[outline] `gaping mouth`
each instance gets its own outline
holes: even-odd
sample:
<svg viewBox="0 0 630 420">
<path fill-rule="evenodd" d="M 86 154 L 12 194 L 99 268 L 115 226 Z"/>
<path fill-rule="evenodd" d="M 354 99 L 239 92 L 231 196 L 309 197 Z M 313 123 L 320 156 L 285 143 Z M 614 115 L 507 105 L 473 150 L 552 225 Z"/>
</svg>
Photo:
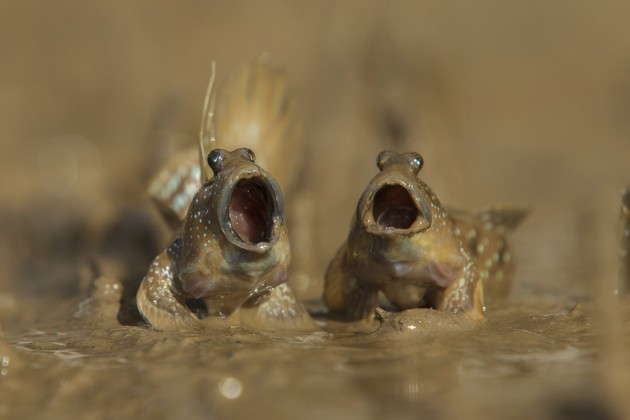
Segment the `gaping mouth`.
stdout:
<svg viewBox="0 0 630 420">
<path fill-rule="evenodd" d="M 372 210 L 374 219 L 379 226 L 383 228 L 408 229 L 413 225 L 420 213 L 409 192 L 403 187 L 399 185 L 384 185 L 375 195 L 373 201 Z"/>
<path fill-rule="evenodd" d="M 257 244 L 263 242 L 268 242 L 271 240 L 273 228 L 273 198 L 270 187 L 261 178 L 246 178 L 238 181 L 233 190 L 228 209 L 229 215 L 229 220 L 233 230 L 242 241 L 252 244 Z"/>
</svg>

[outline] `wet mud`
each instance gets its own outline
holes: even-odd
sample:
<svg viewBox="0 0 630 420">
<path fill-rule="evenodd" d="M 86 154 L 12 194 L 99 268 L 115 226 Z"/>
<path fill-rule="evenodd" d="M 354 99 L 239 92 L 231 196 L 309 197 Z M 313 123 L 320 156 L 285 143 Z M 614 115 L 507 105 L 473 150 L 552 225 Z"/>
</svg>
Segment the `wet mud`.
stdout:
<svg viewBox="0 0 630 420">
<path fill-rule="evenodd" d="M 10 364 L 5 366 L 2 411 L 16 417 L 52 417 L 74 415 L 91 418 L 128 417 L 134 416 L 168 418 L 176 416 L 230 418 L 263 414 L 268 418 L 339 416 L 354 418 L 394 417 L 399 418 L 451 418 L 455 416 L 502 418 L 576 418 L 617 418 L 617 408 L 607 396 L 608 383 L 602 369 L 609 350 L 602 346 L 603 334 L 593 325 L 590 305 L 540 305 L 510 304 L 492 311 L 485 326 L 463 317 L 427 309 L 410 310 L 400 313 L 381 312 L 370 326 L 327 325 L 329 330 L 305 335 L 271 335 L 234 327 L 207 324 L 202 332 L 176 333 L 155 332 L 144 326 L 122 326 L 106 310 L 34 325 L 26 331 L 4 336 L 11 347 Z M 627 367 L 629 360 L 624 351 L 621 366 Z M 24 384 L 38 384 L 25 392 Z"/>
</svg>

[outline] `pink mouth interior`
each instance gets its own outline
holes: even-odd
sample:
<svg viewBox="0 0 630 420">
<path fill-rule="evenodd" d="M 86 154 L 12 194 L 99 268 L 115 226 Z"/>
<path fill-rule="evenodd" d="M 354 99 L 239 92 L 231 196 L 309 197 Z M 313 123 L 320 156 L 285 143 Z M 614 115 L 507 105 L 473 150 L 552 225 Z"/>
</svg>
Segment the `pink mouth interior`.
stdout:
<svg viewBox="0 0 630 420">
<path fill-rule="evenodd" d="M 233 229 L 242 240 L 249 243 L 269 242 L 271 238 L 271 233 L 273 221 L 273 210 L 271 197 L 267 187 L 261 180 L 254 178 L 249 179 L 243 179 L 238 182 L 233 191 L 229 206 L 229 219 Z"/>
<path fill-rule="evenodd" d="M 409 193 L 404 187 L 397 185 L 385 185 L 375 194 L 372 209 L 374 218 L 379 226 L 386 228 L 407 229 L 412 225 L 418 216 L 419 212 Z"/>
</svg>

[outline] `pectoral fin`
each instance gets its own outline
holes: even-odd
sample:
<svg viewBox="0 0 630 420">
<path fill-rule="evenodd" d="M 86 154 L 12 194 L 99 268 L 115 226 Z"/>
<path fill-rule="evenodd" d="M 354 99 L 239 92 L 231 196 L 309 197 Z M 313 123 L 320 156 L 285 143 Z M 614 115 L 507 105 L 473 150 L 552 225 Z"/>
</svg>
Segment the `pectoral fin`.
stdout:
<svg viewBox="0 0 630 420">
<path fill-rule="evenodd" d="M 173 282 L 173 263 L 165 250 L 154 260 L 141 284 L 136 297 L 137 305 L 141 314 L 155 329 L 162 330 L 194 329 L 199 320 L 185 304 L 183 296 L 178 292 Z"/>
<path fill-rule="evenodd" d="M 345 248 L 342 248 L 331 263 L 326 273 L 325 280 L 324 300 L 332 313 L 337 313 L 351 320 L 360 320 L 372 317 L 378 304 L 378 289 L 371 287 L 360 281 L 352 274 L 344 264 Z"/>
<path fill-rule="evenodd" d="M 476 320 L 483 321 L 486 319 L 485 314 L 485 306 L 483 288 L 483 284 L 480 278 L 472 259 L 463 269 L 457 279 L 450 284 L 444 291 L 443 299 L 438 309 L 455 313 L 466 313 Z"/>
</svg>

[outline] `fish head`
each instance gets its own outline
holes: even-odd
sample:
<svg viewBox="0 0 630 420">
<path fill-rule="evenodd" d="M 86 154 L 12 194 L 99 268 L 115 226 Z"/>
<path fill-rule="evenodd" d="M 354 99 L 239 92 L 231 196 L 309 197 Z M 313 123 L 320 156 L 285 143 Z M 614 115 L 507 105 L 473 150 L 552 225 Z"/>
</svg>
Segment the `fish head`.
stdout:
<svg viewBox="0 0 630 420">
<path fill-rule="evenodd" d="M 243 291 L 251 287 L 248 280 L 261 276 L 287 259 L 289 251 L 284 218 L 283 198 L 278 184 L 270 174 L 256 164 L 254 154 L 250 149 L 242 148 L 231 152 L 221 149 L 212 150 L 208 156 L 208 163 L 214 175 L 199 191 L 193 200 L 181 233 L 180 274 L 183 289 L 195 297 L 200 297 L 223 290 L 229 292 L 239 289 Z M 285 252 L 272 252 L 280 248 Z"/>
<path fill-rule="evenodd" d="M 423 165 L 423 159 L 421 155 L 412 152 L 401 154 L 389 151 L 382 151 L 377 158 L 377 165 L 380 171 L 370 182 L 364 191 L 359 201 L 356 217 L 358 222 L 366 232 L 378 236 L 387 237 L 416 234 L 429 228 L 432 222 L 431 201 L 417 176 Z"/>
</svg>

